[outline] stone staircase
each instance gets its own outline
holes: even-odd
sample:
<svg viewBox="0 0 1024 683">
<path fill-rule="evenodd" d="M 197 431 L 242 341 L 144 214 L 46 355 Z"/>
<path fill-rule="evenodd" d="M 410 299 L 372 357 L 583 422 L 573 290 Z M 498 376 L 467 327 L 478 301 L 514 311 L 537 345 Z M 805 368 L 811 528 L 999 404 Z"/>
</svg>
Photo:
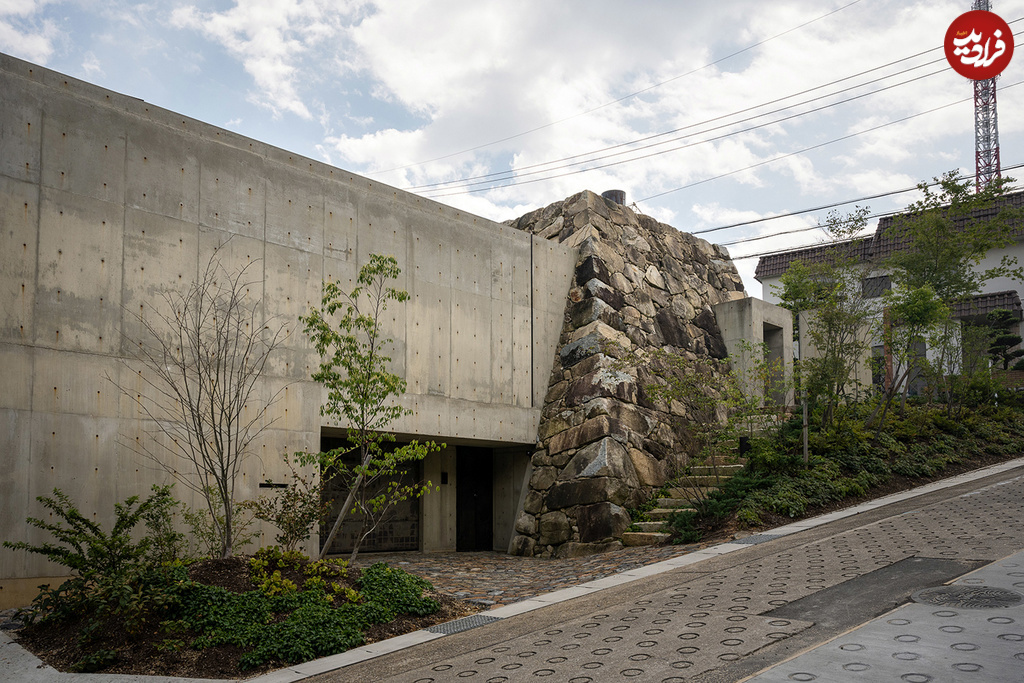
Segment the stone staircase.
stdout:
<svg viewBox="0 0 1024 683">
<path fill-rule="evenodd" d="M 661 544 L 672 537 L 665 525 L 672 514 L 680 510 L 693 509 L 692 501 L 701 499 L 742 469 L 744 463 L 730 457 L 730 462 L 726 464 L 694 466 L 689 475 L 682 477 L 677 486 L 669 489 L 668 496 L 657 498 L 657 507 L 647 512 L 647 516 L 651 521 L 638 522 L 633 525 L 641 531 L 628 531 L 622 534 L 623 546 L 641 546 Z"/>
</svg>

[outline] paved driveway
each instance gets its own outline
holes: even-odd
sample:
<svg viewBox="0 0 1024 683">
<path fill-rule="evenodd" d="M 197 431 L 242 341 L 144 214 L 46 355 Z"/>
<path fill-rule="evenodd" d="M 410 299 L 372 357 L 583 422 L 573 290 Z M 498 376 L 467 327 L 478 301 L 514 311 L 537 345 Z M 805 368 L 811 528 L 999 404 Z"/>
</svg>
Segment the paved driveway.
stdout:
<svg viewBox="0 0 1024 683">
<path fill-rule="evenodd" d="M 1024 550 L 1024 475 L 1019 466 L 987 478 L 893 502 L 879 501 L 855 515 L 837 513 L 671 560 L 633 572 L 648 577 L 610 577 L 566 591 L 484 612 L 485 625 L 449 635 L 425 634 L 419 644 L 313 678 L 321 682 L 387 681 L 426 683 L 430 681 L 514 681 L 541 678 L 579 683 L 620 680 L 657 681 L 738 681 L 813 648 L 898 607 L 920 589 L 940 585 Z M 984 659 L 1017 661 L 1024 672 L 1022 623 L 1010 615 L 1013 608 L 1003 613 L 1001 653 L 992 647 L 975 661 L 953 662 L 934 657 L 937 669 L 928 674 L 921 654 L 899 670 L 899 660 L 879 647 L 875 655 L 889 665 L 897 661 L 894 680 L 920 681 L 1002 680 L 990 677 L 958 678 L 971 672 L 952 669 L 953 664 L 986 666 Z M 844 668 L 840 679 L 821 673 L 834 657 L 774 679 L 764 672 L 758 680 L 888 680 Z M 927 619 L 950 619 L 931 614 L 950 610 L 924 608 L 916 623 L 927 632 Z M 941 642 L 935 651 L 947 654 Z"/>
</svg>

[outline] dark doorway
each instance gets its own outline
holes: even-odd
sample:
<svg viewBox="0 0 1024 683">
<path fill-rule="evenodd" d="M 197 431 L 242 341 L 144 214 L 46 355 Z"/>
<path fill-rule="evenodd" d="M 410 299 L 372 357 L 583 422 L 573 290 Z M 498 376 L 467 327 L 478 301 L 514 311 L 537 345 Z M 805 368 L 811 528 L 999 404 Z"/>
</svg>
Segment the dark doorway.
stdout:
<svg viewBox="0 0 1024 683">
<path fill-rule="evenodd" d="M 491 550 L 493 543 L 493 490 L 492 451 L 488 448 L 477 448 L 458 446 L 456 454 L 456 551 L 468 551 Z"/>
</svg>

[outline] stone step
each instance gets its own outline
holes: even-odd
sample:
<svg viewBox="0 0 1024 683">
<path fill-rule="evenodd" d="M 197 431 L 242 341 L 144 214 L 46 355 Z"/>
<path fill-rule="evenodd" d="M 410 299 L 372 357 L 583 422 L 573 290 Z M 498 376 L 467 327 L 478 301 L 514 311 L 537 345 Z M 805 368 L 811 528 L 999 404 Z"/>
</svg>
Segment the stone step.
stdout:
<svg viewBox="0 0 1024 683">
<path fill-rule="evenodd" d="M 690 500 L 706 498 L 709 493 L 717 489 L 715 487 L 681 487 L 679 488 L 668 489 L 669 497 L 673 498 Z"/>
<path fill-rule="evenodd" d="M 723 464 L 714 466 L 710 465 L 693 466 L 689 469 L 692 476 L 713 476 L 716 474 L 727 477 L 737 473 L 743 469 L 744 465 L 736 464 Z"/>
<path fill-rule="evenodd" d="M 638 527 L 641 531 L 649 533 L 657 533 L 666 531 L 664 522 L 660 521 L 648 521 L 646 522 L 638 522 L 634 523 L 634 526 Z"/>
<path fill-rule="evenodd" d="M 629 547 L 654 545 L 666 542 L 671 538 L 671 534 L 666 533 L 644 532 L 625 532 L 622 536 L 622 541 L 623 545 Z"/>
<path fill-rule="evenodd" d="M 747 460 L 748 459 L 732 455 L 726 456 L 715 456 L 709 460 L 705 460 L 707 465 L 715 465 L 719 466 L 734 465 L 738 464 L 742 466 L 746 464 Z"/>
<path fill-rule="evenodd" d="M 672 514 L 685 509 L 691 509 L 688 507 L 681 507 L 677 508 L 656 508 L 648 511 L 646 514 L 649 519 L 659 521 L 664 520 L 668 520 Z"/>
<path fill-rule="evenodd" d="M 663 497 L 657 499 L 657 504 L 659 508 L 690 508 L 692 507 L 690 499 L 685 497 Z"/>
<path fill-rule="evenodd" d="M 722 475 L 718 476 L 708 475 L 687 475 L 680 478 L 680 481 L 688 486 L 694 486 L 698 487 L 711 486 L 713 487 L 719 485 L 729 479 L 731 475 Z"/>
</svg>

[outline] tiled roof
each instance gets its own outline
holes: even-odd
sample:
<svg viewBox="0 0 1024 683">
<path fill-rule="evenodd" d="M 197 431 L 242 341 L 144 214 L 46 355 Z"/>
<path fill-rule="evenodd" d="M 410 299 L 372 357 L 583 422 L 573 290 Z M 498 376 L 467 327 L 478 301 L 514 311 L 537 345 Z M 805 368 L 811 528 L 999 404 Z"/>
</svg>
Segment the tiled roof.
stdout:
<svg viewBox="0 0 1024 683">
<path fill-rule="evenodd" d="M 1003 309 L 1013 312 L 1018 320 L 1024 318 L 1024 308 L 1017 292 L 1013 290 L 1005 290 L 997 292 L 986 293 L 974 296 L 967 300 L 954 305 L 954 315 L 958 318 L 968 318 L 983 317 L 994 310 Z"/>
<path fill-rule="evenodd" d="M 906 248 L 906 238 L 894 227 L 900 215 L 881 217 L 873 236 L 855 240 L 850 243 L 862 260 L 881 260 L 895 252 Z M 755 279 L 773 278 L 782 275 L 795 260 L 809 263 L 822 262 L 836 245 L 827 244 L 764 256 L 760 258 L 755 270 Z M 973 212 L 970 220 L 977 220 L 992 217 L 1005 208 L 1024 209 L 1024 190 L 1003 196 L 990 208 Z M 1013 234 L 1019 238 L 1024 236 L 1024 224 L 1020 224 Z M 961 224 L 968 219 L 958 219 Z"/>
<path fill-rule="evenodd" d="M 873 242 L 873 258 L 883 259 L 896 252 L 905 249 L 908 239 L 898 230 L 894 229 L 901 214 L 879 218 Z M 1017 192 L 1001 198 L 992 206 L 986 209 L 974 211 L 969 218 L 965 217 L 957 219 L 954 223 L 955 227 L 961 227 L 969 220 L 973 221 L 992 218 L 1000 211 L 1007 208 L 1014 209 L 1024 208 L 1024 192 Z M 1024 236 L 1024 225 L 1020 225 L 1013 232 L 1014 238 Z"/>
<path fill-rule="evenodd" d="M 838 253 L 843 256 L 853 255 L 860 260 L 866 260 L 870 258 L 872 237 L 867 237 L 849 242 L 836 244 L 828 244 L 800 249 L 762 257 L 759 259 L 755 272 L 755 279 L 761 280 L 762 278 L 777 277 L 786 272 L 792 262 L 817 263 L 825 261 L 830 255 Z"/>
</svg>

